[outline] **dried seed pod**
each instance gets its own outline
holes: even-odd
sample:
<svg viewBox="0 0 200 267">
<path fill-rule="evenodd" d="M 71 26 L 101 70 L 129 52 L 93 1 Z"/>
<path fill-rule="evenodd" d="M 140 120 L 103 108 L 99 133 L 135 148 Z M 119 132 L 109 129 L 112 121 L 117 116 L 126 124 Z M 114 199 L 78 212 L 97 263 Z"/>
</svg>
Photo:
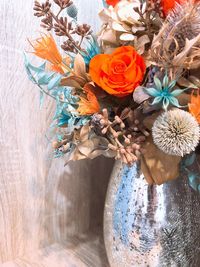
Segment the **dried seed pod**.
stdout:
<svg viewBox="0 0 200 267">
<path fill-rule="evenodd" d="M 91 34 L 92 33 L 91 28 L 91 26 L 86 24 L 82 24 L 84 25 L 78 25 L 76 29 L 75 28 L 75 33 L 81 36 L 87 36 Z"/>
<path fill-rule="evenodd" d="M 37 1 L 34 2 L 34 5 L 33 10 L 37 11 L 34 14 L 35 16 L 40 17 L 45 16 L 49 11 L 51 7 L 51 2 L 50 4 L 49 0 L 47 0 L 45 3 L 41 4 Z"/>
<path fill-rule="evenodd" d="M 69 0 L 53 0 L 60 8 L 65 9 L 67 7 L 68 7 L 73 4 L 73 1 Z"/>
<path fill-rule="evenodd" d="M 71 5 L 67 8 L 67 12 L 68 16 L 74 19 L 76 19 L 78 14 L 78 10 L 76 6 L 73 4 Z"/>
<path fill-rule="evenodd" d="M 77 50 L 76 49 L 76 45 L 79 44 L 74 41 L 68 39 L 68 40 L 64 42 L 61 46 L 61 47 L 64 51 L 71 52 L 76 52 Z"/>
</svg>

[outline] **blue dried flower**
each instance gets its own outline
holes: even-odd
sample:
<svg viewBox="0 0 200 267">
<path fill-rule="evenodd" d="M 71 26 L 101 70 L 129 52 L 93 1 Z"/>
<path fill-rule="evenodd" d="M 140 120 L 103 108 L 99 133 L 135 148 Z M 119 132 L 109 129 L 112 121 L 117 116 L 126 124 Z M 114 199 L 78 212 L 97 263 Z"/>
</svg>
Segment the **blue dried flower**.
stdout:
<svg viewBox="0 0 200 267">
<path fill-rule="evenodd" d="M 180 105 L 176 97 L 178 96 L 186 90 L 188 89 L 177 89 L 172 91 L 172 90 L 176 84 L 176 80 L 169 82 L 169 79 L 167 75 L 165 75 L 162 82 L 158 78 L 154 76 L 154 80 L 155 88 L 145 88 L 146 93 L 149 95 L 154 98 L 153 102 L 150 104 L 153 105 L 161 104 L 163 109 L 166 110 L 170 104 L 174 106 L 179 108 L 184 107 Z"/>
<path fill-rule="evenodd" d="M 90 65 L 89 64 L 92 58 L 98 54 L 100 54 L 101 53 L 100 48 L 97 41 L 93 36 L 91 40 L 88 40 L 88 46 L 86 48 L 86 52 L 81 52 L 81 54 L 84 59 L 86 65 Z"/>
<path fill-rule="evenodd" d="M 71 5 L 67 8 L 67 12 L 68 16 L 76 20 L 77 19 L 78 11 L 77 7 L 73 4 Z"/>
</svg>

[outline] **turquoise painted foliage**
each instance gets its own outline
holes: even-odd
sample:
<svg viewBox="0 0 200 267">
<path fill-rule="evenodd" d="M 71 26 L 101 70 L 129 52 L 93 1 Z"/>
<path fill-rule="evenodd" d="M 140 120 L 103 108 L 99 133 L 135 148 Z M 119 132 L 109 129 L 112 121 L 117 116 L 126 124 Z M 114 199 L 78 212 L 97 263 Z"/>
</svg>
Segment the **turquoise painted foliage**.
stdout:
<svg viewBox="0 0 200 267">
<path fill-rule="evenodd" d="M 101 51 L 98 43 L 96 39 L 94 38 L 96 37 L 92 37 L 92 39 L 88 40 L 88 43 L 85 50 L 86 50 L 85 54 L 84 52 L 80 52 L 82 56 L 84 59 L 86 65 L 90 65 L 89 64 L 92 58 L 96 55 L 101 53 Z"/>
<path fill-rule="evenodd" d="M 52 126 L 58 127 L 67 126 L 67 131 L 69 132 L 73 131 L 74 127 L 79 127 L 86 124 L 89 120 L 89 116 L 79 116 L 77 110 L 79 98 L 71 93 L 73 88 L 60 86 L 60 82 L 63 76 L 59 73 L 51 71 L 46 70 L 46 62 L 42 63 L 41 65 L 37 67 L 32 65 L 28 60 L 27 56 L 25 54 L 25 66 L 29 79 L 40 88 L 40 103 L 42 104 L 45 94 L 53 98 L 56 102 L 56 109 L 54 119 Z"/>
<path fill-rule="evenodd" d="M 106 9 L 108 7 L 108 3 L 107 5 L 106 0 L 102 0 L 103 5 Z"/>
<path fill-rule="evenodd" d="M 152 103 L 150 104 L 153 105 L 161 105 L 164 110 L 167 110 L 170 104 L 171 105 L 180 108 L 185 107 L 180 105 L 178 100 L 176 97 L 183 93 L 188 88 L 182 89 L 177 89 L 173 90 L 176 84 L 176 80 L 174 80 L 170 82 L 168 77 L 166 74 L 161 82 L 157 77 L 154 77 L 154 83 L 155 87 L 153 88 L 145 88 L 146 93 L 152 97 L 154 98 Z"/>
<path fill-rule="evenodd" d="M 189 184 L 194 190 L 199 192 L 200 194 L 200 173 L 199 171 L 195 171 L 190 168 L 196 162 L 199 168 L 199 163 L 196 161 L 198 160 L 195 153 L 191 153 L 193 154 L 186 156 L 182 163 L 182 170 L 186 171 L 187 172 Z"/>
</svg>

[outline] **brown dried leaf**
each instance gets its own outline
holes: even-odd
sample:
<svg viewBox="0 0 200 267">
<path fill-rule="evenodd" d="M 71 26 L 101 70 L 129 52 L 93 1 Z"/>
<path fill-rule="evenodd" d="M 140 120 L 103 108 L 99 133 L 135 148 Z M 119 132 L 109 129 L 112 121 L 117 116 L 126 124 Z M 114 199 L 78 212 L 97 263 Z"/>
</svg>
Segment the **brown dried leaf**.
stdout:
<svg viewBox="0 0 200 267">
<path fill-rule="evenodd" d="M 64 86 L 74 87 L 75 88 L 82 89 L 82 88 L 85 84 L 86 83 L 84 79 L 80 77 L 75 76 L 72 76 L 64 78 L 61 80 L 61 85 Z"/>
<path fill-rule="evenodd" d="M 81 130 L 80 131 L 80 141 L 83 142 L 87 141 L 89 137 L 90 128 L 89 124 L 82 126 Z"/>
<path fill-rule="evenodd" d="M 144 158 L 141 161 L 141 165 L 142 171 L 146 177 L 147 181 L 151 184 L 152 183 L 158 184 L 159 185 L 164 183 L 165 182 L 176 179 L 179 175 L 179 164 L 181 160 L 181 157 L 168 155 L 163 152 L 157 148 L 157 147 L 153 142 L 152 138 L 150 136 L 144 145 L 144 149 L 145 151 L 143 155 Z"/>
</svg>

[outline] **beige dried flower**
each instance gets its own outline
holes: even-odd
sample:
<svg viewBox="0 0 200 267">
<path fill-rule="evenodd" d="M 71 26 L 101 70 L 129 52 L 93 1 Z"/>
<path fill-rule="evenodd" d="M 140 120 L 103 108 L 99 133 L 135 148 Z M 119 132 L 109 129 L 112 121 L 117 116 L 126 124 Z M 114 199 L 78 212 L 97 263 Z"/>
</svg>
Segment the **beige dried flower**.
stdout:
<svg viewBox="0 0 200 267">
<path fill-rule="evenodd" d="M 100 13 L 100 17 L 104 23 L 100 35 L 101 40 L 104 46 L 109 46 L 115 47 L 121 44 L 131 44 L 134 46 L 138 53 L 143 54 L 145 50 L 143 46 L 151 41 L 145 31 L 145 24 L 141 21 L 141 17 L 138 12 L 134 11 L 141 8 L 141 2 L 138 0 L 121 0 L 114 8 L 110 5 L 106 10 L 106 8 Z M 141 13 L 145 13 L 146 6 L 147 5 L 143 4 Z"/>
<path fill-rule="evenodd" d="M 158 35 L 154 37 L 151 49 L 151 55 L 152 63 L 166 69 L 167 68 L 171 69 L 170 77 L 174 78 L 178 73 L 184 69 L 192 69 L 200 67 L 200 3 L 195 3 L 190 1 L 186 1 L 185 3 L 180 4 L 176 3 L 176 6 L 174 10 L 170 12 Z"/>
<path fill-rule="evenodd" d="M 154 123 L 152 130 L 152 134 L 154 143 L 164 152 L 170 155 L 183 156 L 190 153 L 195 150 L 199 142 L 200 136 L 200 129 L 198 123 L 194 117 L 188 112 L 178 109 L 174 109 L 164 113 L 158 117 Z"/>
</svg>

